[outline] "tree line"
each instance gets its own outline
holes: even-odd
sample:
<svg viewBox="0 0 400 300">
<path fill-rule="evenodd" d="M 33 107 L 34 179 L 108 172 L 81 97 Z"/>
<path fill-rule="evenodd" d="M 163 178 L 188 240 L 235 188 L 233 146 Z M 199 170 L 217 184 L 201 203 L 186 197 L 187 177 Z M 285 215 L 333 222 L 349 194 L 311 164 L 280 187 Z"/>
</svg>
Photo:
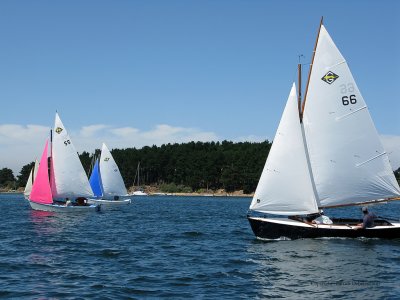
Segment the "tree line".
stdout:
<svg viewBox="0 0 400 300">
<path fill-rule="evenodd" d="M 271 146 L 269 141 L 255 143 L 245 142 L 236 143 L 229 141 L 221 142 L 192 142 L 180 144 L 165 144 L 161 146 L 146 146 L 140 149 L 133 148 L 119 149 L 113 149 L 111 152 L 119 168 L 127 188 L 138 184 L 134 182 L 137 177 L 137 170 L 140 162 L 140 185 L 153 185 L 173 187 L 180 187 L 180 191 L 192 191 L 225 189 L 226 193 L 238 190 L 243 190 L 245 194 L 254 192 Z M 27 181 L 34 162 L 24 165 L 19 174 L 15 177 L 11 169 L 7 168 L 0 169 L 0 188 L 9 190 L 24 187 Z M 79 156 L 86 172 L 89 177 L 94 158 L 100 156 L 100 148 L 93 153 L 83 152 Z M 397 180 L 400 181 L 400 167 L 394 173 Z"/>
<path fill-rule="evenodd" d="M 119 168 L 125 183 L 128 188 L 136 184 L 134 180 L 137 176 L 137 170 L 140 162 L 140 185 L 173 185 L 187 188 L 192 191 L 225 189 L 227 193 L 237 190 L 243 190 L 245 194 L 254 192 L 271 146 L 269 141 L 253 143 L 249 142 L 239 142 L 223 141 L 221 142 L 192 142 L 180 144 L 166 144 L 159 146 L 146 146 L 140 149 L 133 148 L 119 149 L 113 149 L 111 152 Z M 5 168 L 0 170 L 0 187 L 14 189 L 25 186 L 34 162 L 32 162 L 22 167 L 19 175 L 15 178 L 12 170 Z M 86 172 L 89 176 L 94 156 L 99 156 L 100 148 L 93 153 L 83 152 L 79 156 Z"/>
</svg>

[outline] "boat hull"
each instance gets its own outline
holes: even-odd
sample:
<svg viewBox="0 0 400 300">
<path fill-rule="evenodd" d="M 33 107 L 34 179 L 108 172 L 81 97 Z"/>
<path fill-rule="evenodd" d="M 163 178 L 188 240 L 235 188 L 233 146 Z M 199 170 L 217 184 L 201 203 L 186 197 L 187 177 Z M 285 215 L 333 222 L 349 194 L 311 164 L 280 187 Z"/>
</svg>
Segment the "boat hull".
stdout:
<svg viewBox="0 0 400 300">
<path fill-rule="evenodd" d="M 400 238 L 400 223 L 381 223 L 384 224 L 391 224 L 389 225 L 379 225 L 372 228 L 362 229 L 355 229 L 356 220 L 354 219 L 353 225 L 341 224 L 325 225 L 326 224 L 307 224 L 303 222 L 287 219 L 263 218 L 249 216 L 248 219 L 252 229 L 257 238 L 264 239 L 279 239 L 286 238 L 290 239 L 309 238 L 337 237 L 342 238 L 357 238 L 361 237 L 370 238 L 378 238 L 391 239 Z M 353 224 L 350 221 L 349 224 Z"/>
<path fill-rule="evenodd" d="M 117 206 L 131 204 L 131 199 L 129 198 L 127 199 L 116 200 L 98 199 L 88 199 L 88 203 L 93 204 L 100 204 L 103 206 Z"/>
<path fill-rule="evenodd" d="M 69 206 L 54 204 L 42 204 L 31 201 L 29 201 L 31 208 L 35 210 L 54 212 L 72 213 L 85 212 L 95 212 L 100 211 L 101 205 L 97 205 L 75 206 Z"/>
<path fill-rule="evenodd" d="M 148 196 L 148 194 L 142 191 L 136 191 L 134 192 L 130 195 L 137 196 Z"/>
</svg>

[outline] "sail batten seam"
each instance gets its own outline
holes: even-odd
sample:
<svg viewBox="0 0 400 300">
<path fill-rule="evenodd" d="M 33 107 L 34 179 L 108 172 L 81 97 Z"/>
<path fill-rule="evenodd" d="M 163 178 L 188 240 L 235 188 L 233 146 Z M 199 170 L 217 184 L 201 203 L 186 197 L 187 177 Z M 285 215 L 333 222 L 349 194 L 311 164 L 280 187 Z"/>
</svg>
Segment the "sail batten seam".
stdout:
<svg viewBox="0 0 400 300">
<path fill-rule="evenodd" d="M 384 151 L 384 152 L 377 155 L 361 163 L 357 164 L 356 163 L 356 167 L 359 167 L 369 162 L 386 154 L 386 151 Z"/>
<path fill-rule="evenodd" d="M 351 115 L 367 108 L 367 106 L 364 106 L 356 110 L 342 116 L 335 118 L 336 121 L 338 121 L 342 119 L 346 118 Z"/>
</svg>

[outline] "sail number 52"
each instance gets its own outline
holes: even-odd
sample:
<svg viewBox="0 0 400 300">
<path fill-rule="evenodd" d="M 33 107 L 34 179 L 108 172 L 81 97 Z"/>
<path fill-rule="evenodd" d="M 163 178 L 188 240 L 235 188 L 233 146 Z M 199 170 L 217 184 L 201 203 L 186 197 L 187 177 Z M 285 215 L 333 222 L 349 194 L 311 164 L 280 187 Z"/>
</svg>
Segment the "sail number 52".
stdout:
<svg viewBox="0 0 400 300">
<path fill-rule="evenodd" d="M 342 104 L 346 106 L 347 105 L 351 104 L 355 104 L 357 103 L 356 96 L 357 95 L 351 95 L 349 96 L 343 96 L 342 99 Z"/>
</svg>

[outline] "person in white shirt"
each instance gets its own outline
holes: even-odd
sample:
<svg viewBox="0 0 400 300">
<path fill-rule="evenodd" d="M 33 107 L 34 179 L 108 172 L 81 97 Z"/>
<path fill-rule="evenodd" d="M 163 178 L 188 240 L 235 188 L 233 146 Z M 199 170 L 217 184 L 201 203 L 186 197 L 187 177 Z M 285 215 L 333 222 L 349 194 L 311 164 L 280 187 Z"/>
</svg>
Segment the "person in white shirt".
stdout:
<svg viewBox="0 0 400 300">
<path fill-rule="evenodd" d="M 312 223 L 317 224 L 327 224 L 329 225 L 334 223 L 332 221 L 328 216 L 324 215 L 324 213 L 321 209 L 320 216 L 312 221 Z"/>
</svg>

